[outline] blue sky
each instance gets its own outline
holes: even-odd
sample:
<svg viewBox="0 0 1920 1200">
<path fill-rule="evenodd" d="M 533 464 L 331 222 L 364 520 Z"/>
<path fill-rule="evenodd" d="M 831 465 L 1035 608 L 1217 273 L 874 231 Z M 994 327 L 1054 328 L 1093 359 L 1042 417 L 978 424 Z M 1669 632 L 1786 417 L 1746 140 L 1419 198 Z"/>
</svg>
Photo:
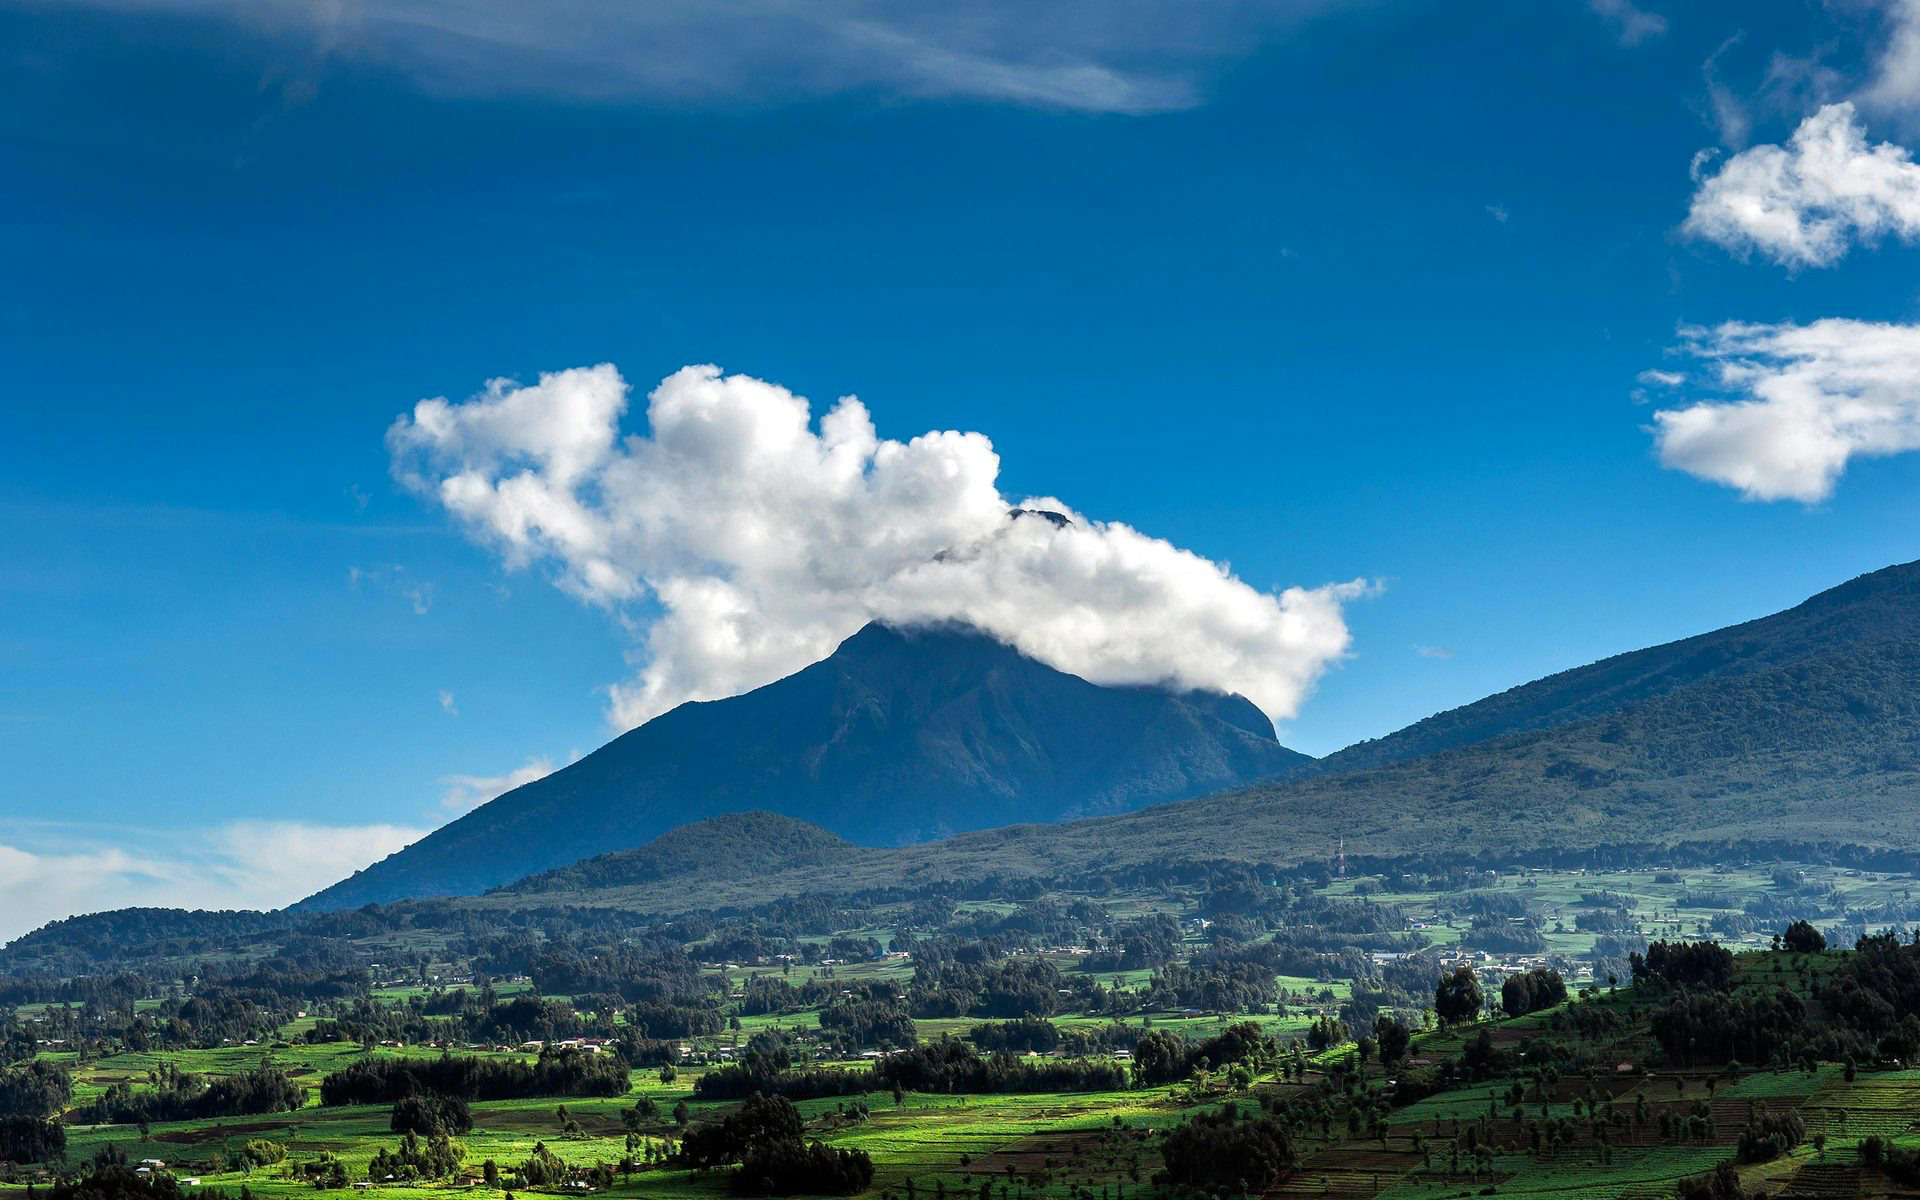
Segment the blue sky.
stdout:
<svg viewBox="0 0 1920 1200">
<path fill-rule="evenodd" d="M 435 442 L 423 493 L 387 433 L 422 398 L 466 401 L 488 382 L 612 362 L 634 390 L 621 429 L 646 435 L 645 393 L 687 364 L 712 363 L 828 405 L 857 393 L 883 440 L 956 429 L 990 438 L 1006 497 L 1046 496 L 1223 565 L 1255 592 L 1371 580 L 1337 604 L 1347 644 L 1302 668 L 1318 682 L 1279 729 L 1287 743 L 1318 754 L 1557 669 L 1769 612 L 1914 552 L 1916 194 L 1903 148 L 1920 136 L 1920 6 L 1905 3 L 1429 3 L 1062 6 L 1043 24 L 1015 5 L 819 4 L 802 24 L 786 7 L 564 4 L 526 28 L 508 7 L 373 0 L 331 25 L 302 4 L 0 4 L 0 612 L 0 887 L 20 925 L 110 902 L 284 903 L 452 816 L 513 771 L 560 764 L 611 737 L 609 688 L 645 671 L 654 599 L 594 597 L 566 583 L 581 563 L 547 545 L 512 562 L 497 527 L 435 499 L 439 481 L 508 453 Z"/>
</svg>

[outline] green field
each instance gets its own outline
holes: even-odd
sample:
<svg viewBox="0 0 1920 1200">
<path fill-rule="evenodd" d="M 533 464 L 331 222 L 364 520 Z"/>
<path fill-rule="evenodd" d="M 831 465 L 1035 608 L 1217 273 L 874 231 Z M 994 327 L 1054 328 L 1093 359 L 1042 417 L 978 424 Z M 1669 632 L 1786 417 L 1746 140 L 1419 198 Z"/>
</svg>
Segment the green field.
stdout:
<svg viewBox="0 0 1920 1200">
<path fill-rule="evenodd" d="M 1290 1135 L 1297 1163 L 1252 1189 L 1273 1196 L 1433 1198 L 1480 1194 L 1638 1199 L 1663 1196 L 1726 1159 L 1753 1106 L 1799 1114 L 1809 1140 L 1774 1160 L 1740 1168 L 1757 1189 L 1833 1195 L 1860 1184 L 1859 1143 L 1874 1136 L 1896 1147 L 1920 1145 L 1920 1071 L 1867 1062 L 1850 1079 L 1835 1061 L 1781 1069 L 1707 1069 L 1668 1062 L 1648 1030 L 1658 997 L 1595 977 L 1590 912 L 1602 907 L 1632 943 L 1710 935 L 1747 952 L 1735 968 L 1734 994 L 1794 992 L 1810 1002 L 1846 956 L 1770 953 L 1779 922 L 1751 920 L 1749 911 L 1805 898 L 1837 929 L 1911 902 L 1912 877 L 1823 866 L 1770 864 L 1717 869 L 1487 872 L 1463 887 L 1416 887 L 1403 876 L 1330 879 L 1295 902 L 1335 901 L 1394 916 L 1388 933 L 1437 960 L 1473 963 L 1496 1000 L 1501 973 L 1517 966 L 1559 970 L 1575 994 L 1559 1009 L 1440 1031 L 1429 993 L 1383 1006 L 1416 1029 L 1411 1063 L 1458 1062 L 1483 1030 L 1507 1067 L 1405 1104 L 1388 1097 L 1389 1068 L 1359 1060 L 1352 1040 L 1314 1045 L 1304 1076 L 1281 1068 L 1289 1046 L 1382 986 L 1372 973 L 1399 954 L 1320 955 L 1314 974 L 1272 974 L 1264 985 L 1275 1002 L 1243 1007 L 1142 1005 L 1172 967 L 1095 967 L 1087 950 L 1066 946 L 1003 947 L 993 964 L 1044 963 L 1068 992 L 1120 1010 L 1060 1008 L 1049 1019 L 1062 1036 L 1169 1033 L 1196 1045 L 1236 1024 L 1255 1024 L 1271 1049 L 1234 1072 L 1205 1070 L 1170 1085 L 1103 1091 L 956 1094 L 888 1091 L 798 1101 L 807 1139 L 871 1155 L 874 1195 L 1122 1196 L 1155 1190 L 1162 1133 L 1228 1103 L 1253 1116 L 1313 1097 L 1336 1116 L 1298 1122 Z M 730 1171 L 689 1169 L 667 1159 L 688 1128 L 735 1111 L 738 1102 L 696 1099 L 697 1081 L 772 1033 L 797 1063 L 867 1069 L 855 1046 L 823 1022 L 823 1003 L 771 1012 L 740 1012 L 748 985 L 771 979 L 821 995 L 909 995 L 919 984 L 916 958 L 901 953 L 854 962 L 826 957 L 838 938 L 893 938 L 898 914 L 881 908 L 850 928 L 794 941 L 811 961 L 707 963 L 698 971 L 726 1019 L 717 1031 L 679 1038 L 683 1065 L 669 1082 L 654 1068 L 630 1070 L 624 1096 L 474 1101 L 459 1172 L 432 1182 L 368 1177 L 375 1154 L 396 1147 L 389 1104 L 321 1106 L 318 1081 L 357 1063 L 437 1055 L 441 1049 L 395 1038 L 313 1041 L 321 1022 L 348 1017 L 345 1001 L 317 1001 L 257 1036 L 212 1046 L 138 1051 L 86 1036 L 83 1006 L 55 1000 L 20 1005 L 5 1015 L 16 1028 L 44 1034 L 38 1056 L 72 1071 L 65 1163 L 0 1166 L 0 1192 L 16 1197 L 99 1160 L 156 1160 L 189 1190 L 215 1188 L 267 1196 L 314 1191 L 304 1167 L 337 1157 L 353 1189 L 395 1193 L 472 1189 L 490 1161 L 503 1189 L 578 1194 L 588 1181 L 527 1187 L 517 1173 L 541 1144 L 581 1173 L 604 1167 L 591 1189 L 646 1196 L 729 1194 Z M 111 1125 L 82 1124 L 77 1112 L 122 1084 L 141 1092 L 157 1072 L 176 1070 L 211 1080 L 236 1077 L 266 1062 L 308 1090 L 302 1108 L 247 1116 Z M 435 977 L 465 979 L 472 969 L 454 940 L 428 930 L 368 937 L 350 950 L 382 966 L 355 1011 L 409 1015 L 417 1030 L 454 1029 L 458 995 Z M 1282 920 L 1235 944 L 1217 940 L 1204 890 L 1191 889 L 954 905 L 953 924 L 1017 920 L 1034 905 L 1097 907 L 1117 922 L 1164 914 L 1181 923 L 1175 965 L 1230 947 L 1299 936 Z M 1578 1062 L 1514 1115 L 1508 1099 L 1527 1048 L 1538 1044 Z M 1538 939 L 1526 953 L 1474 949 L 1475 913 L 1520 911 Z M 633 1029 L 628 1002 L 555 992 L 544 998 L 618 1033 Z M 968 1039 L 987 1017 L 919 1015 L 912 1026 L 921 1044 Z M 1698 1117 L 1704 1104 L 1716 1121 L 1712 1134 L 1681 1140 L 1648 1132 L 1660 1114 Z M 451 1037 L 450 1051 L 488 1062 L 532 1062 L 534 1055 Z M 1649 1116 L 1612 1134 L 1595 1133 L 1596 1105 L 1612 1118 L 1643 1095 Z M 541 1000 L 528 978 L 489 979 L 492 1004 Z M 248 1168 L 245 1146 L 265 1140 L 285 1148 L 285 1161 Z M 1531 1129 L 1557 1124 L 1585 1131 L 1535 1150 Z M 172 1013 L 176 998 L 139 997 L 128 1017 Z M 1613 1023 L 1601 1033 L 1579 1033 L 1580 1022 Z M 1334 1079 L 1347 1091 L 1327 1101 Z"/>
</svg>

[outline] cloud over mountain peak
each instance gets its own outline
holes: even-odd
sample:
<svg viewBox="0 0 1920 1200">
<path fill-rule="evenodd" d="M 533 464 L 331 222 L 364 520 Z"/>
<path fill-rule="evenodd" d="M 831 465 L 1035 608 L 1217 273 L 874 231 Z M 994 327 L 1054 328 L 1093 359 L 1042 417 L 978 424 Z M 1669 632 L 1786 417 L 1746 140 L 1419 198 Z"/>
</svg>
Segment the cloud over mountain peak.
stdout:
<svg viewBox="0 0 1920 1200">
<path fill-rule="evenodd" d="M 864 404 L 843 396 L 815 424 L 808 401 L 777 385 L 701 364 L 668 376 L 647 398 L 647 434 L 622 435 L 629 386 L 606 364 L 543 375 L 533 386 L 496 381 L 469 401 L 422 400 L 387 435 L 397 478 L 442 506 L 515 569 L 546 563 L 562 588 L 613 613 L 636 632 L 637 677 L 611 688 L 611 721 L 626 729 L 686 701 L 735 695 L 816 662 L 866 622 L 965 622 L 1048 664 L 1103 684 L 1150 683 L 1244 694 L 1277 720 L 1291 717 L 1319 675 L 1348 649 L 1342 604 L 1368 590 L 1364 580 L 1265 593 L 1236 578 L 1227 567 L 1116 522 L 1092 521 L 1051 497 L 1010 500 L 998 490 L 999 455 L 980 432 L 931 431 L 904 441 L 880 438 Z M 1016 507 L 1059 513 L 1065 521 L 1012 519 Z"/>
</svg>

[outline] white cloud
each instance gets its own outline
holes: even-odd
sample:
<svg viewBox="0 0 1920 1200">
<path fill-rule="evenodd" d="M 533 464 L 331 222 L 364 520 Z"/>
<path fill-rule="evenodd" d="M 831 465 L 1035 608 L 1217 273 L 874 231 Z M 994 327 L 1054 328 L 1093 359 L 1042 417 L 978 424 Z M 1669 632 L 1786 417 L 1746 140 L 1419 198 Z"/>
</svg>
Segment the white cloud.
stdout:
<svg viewBox="0 0 1920 1200">
<path fill-rule="evenodd" d="M 1415 645 L 1414 650 L 1420 656 L 1443 661 L 1449 661 L 1455 657 L 1455 650 L 1450 647 L 1438 647 L 1422 645 Z"/>
<path fill-rule="evenodd" d="M 1636 378 L 1638 382 L 1644 385 L 1668 388 L 1676 387 L 1686 382 L 1687 377 L 1685 373 L 1655 369 L 1642 370 Z"/>
<path fill-rule="evenodd" d="M 1829 496 L 1851 457 L 1882 456 L 1920 449 L 1920 326 L 1828 319 L 1805 325 L 1727 323 L 1711 329 L 1683 329 L 1683 351 L 1698 359 L 1730 399 L 1703 400 L 1685 407 L 1655 413 L 1656 444 L 1663 465 L 1739 489 L 1748 499 L 1818 501 Z"/>
<path fill-rule="evenodd" d="M 63 834 L 54 845 L 36 848 L 0 843 L 0 942 L 73 914 L 133 906 L 160 906 L 219 909 L 279 907 L 310 894 L 382 858 L 423 835 L 427 830 L 393 825 L 333 826 L 294 821 L 237 821 L 209 830 L 169 831 L 119 830 L 110 840 L 91 830 Z M 16 833 L 10 841 L 32 841 Z"/>
<path fill-rule="evenodd" d="M 457 717 L 459 713 L 453 694 L 445 689 L 440 689 L 438 693 L 439 704 L 448 715 Z"/>
<path fill-rule="evenodd" d="M 1486 212 L 1499 223 L 1506 224 L 1510 218 L 1509 211 L 1502 205 L 1494 204 L 1484 206 Z"/>
<path fill-rule="evenodd" d="M 1758 145 L 1734 155 L 1701 180 L 1682 230 L 1744 255 L 1755 251 L 1789 268 L 1830 266 L 1856 244 L 1870 244 L 1890 235 L 1909 241 L 1920 238 L 1920 169 L 1907 149 L 1888 143 L 1869 146 L 1852 103 L 1828 104 L 1802 122 L 1787 145 Z"/>
<path fill-rule="evenodd" d="M 396 69 L 426 91 L 455 95 L 546 94 L 584 100 L 640 100 L 679 104 L 777 101 L 860 91 L 918 98 L 973 100 L 1088 112 L 1142 113 L 1187 108 L 1199 101 L 1201 80 L 1217 63 L 1244 55 L 1317 13 L 1340 7 L 1327 0 L 1249 0 L 1221 6 L 1175 0 L 1065 0 L 1038 6 L 991 0 L 956 8 L 910 0 L 826 0 L 798 5 L 779 0 L 551 0 L 533 5 L 516 0 L 358 0 L 350 4 L 305 0 L 84 0 L 94 6 L 150 15 L 156 11 L 221 21 L 281 41 L 296 41 L 312 59 L 353 58 Z M 303 74 L 298 89 L 308 95 L 319 82 Z"/>
<path fill-rule="evenodd" d="M 1632 46 L 1650 38 L 1663 35 L 1669 26 L 1662 15 L 1641 9 L 1628 0 L 1589 0 L 1589 9 L 1613 25 L 1623 46 Z"/>
<path fill-rule="evenodd" d="M 551 774 L 553 769 L 551 761 L 545 758 L 532 758 L 520 767 L 498 776 L 450 775 L 441 780 L 444 789 L 440 799 L 441 807 L 457 814 L 464 814 L 507 792 Z"/>
<path fill-rule="evenodd" d="M 996 488 L 999 458 L 983 434 L 936 430 L 903 442 L 879 438 L 863 404 L 843 397 L 814 425 L 808 401 L 775 385 L 701 365 L 668 376 L 648 397 L 649 434 L 620 435 L 629 389 L 611 365 L 546 374 L 532 387 L 496 382 L 467 403 L 424 400 L 388 432 L 397 477 L 441 504 L 515 567 L 551 563 L 559 586 L 612 612 L 637 631 L 638 677 L 613 688 L 610 718 L 628 728 L 687 700 L 726 697 L 769 682 L 820 659 L 867 621 L 966 621 L 1057 667 L 1103 683 L 1155 683 L 1241 692 L 1278 720 L 1291 717 L 1319 674 L 1349 646 L 1341 605 L 1366 589 L 1360 582 L 1266 594 L 1235 578 L 1228 568 L 1117 523 L 1094 522 L 1049 497 L 1019 502 L 1069 519 L 1009 518 L 1013 503 Z"/>
</svg>

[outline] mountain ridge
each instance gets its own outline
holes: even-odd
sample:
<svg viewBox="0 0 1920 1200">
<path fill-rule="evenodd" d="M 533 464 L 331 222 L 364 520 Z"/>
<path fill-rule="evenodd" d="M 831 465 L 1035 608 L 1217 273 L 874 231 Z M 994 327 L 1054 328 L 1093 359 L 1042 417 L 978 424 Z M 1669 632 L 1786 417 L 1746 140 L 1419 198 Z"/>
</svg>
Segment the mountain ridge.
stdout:
<svg viewBox="0 0 1920 1200">
<path fill-rule="evenodd" d="M 1364 768 L 1306 773 L 1132 812 L 1051 826 L 1023 825 L 978 831 L 933 843 L 875 852 L 823 879 L 801 871 L 772 872 L 754 881 L 758 897 L 960 882 L 983 876 L 1055 878 L 1095 864 L 1123 871 L 1159 862 L 1261 862 L 1284 866 L 1330 860 L 1343 841 L 1348 855 L 1387 859 L 1474 857 L 1495 861 L 1545 852 L 1579 853 L 1604 845 L 1823 843 L 1920 853 L 1920 562 L 1863 575 L 1780 613 L 1548 676 L 1555 686 L 1618 680 L 1623 663 L 1663 681 L 1632 696 L 1618 690 L 1591 715 Z M 644 886 L 605 899 L 642 910 L 669 900 Z M 1487 699 L 1505 708 L 1527 685 Z"/>
</svg>

